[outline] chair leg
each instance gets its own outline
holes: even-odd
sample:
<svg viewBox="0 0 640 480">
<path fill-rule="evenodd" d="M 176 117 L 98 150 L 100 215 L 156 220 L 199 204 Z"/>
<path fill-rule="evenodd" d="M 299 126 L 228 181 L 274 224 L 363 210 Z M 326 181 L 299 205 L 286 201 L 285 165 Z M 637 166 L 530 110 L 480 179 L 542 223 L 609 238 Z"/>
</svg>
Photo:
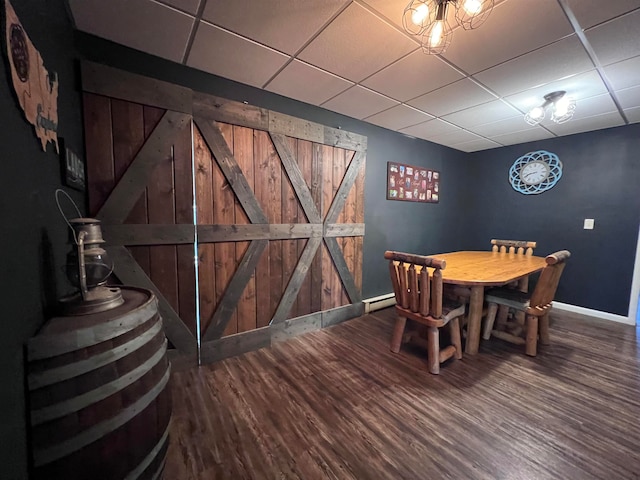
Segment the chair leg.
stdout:
<svg viewBox="0 0 640 480">
<path fill-rule="evenodd" d="M 391 340 L 390 346 L 390 350 L 394 353 L 398 353 L 400 349 L 402 343 L 404 330 L 406 325 L 406 317 L 398 316 L 395 324 Z"/>
<path fill-rule="evenodd" d="M 428 327 L 427 336 L 428 362 L 428 366 L 430 373 L 435 374 L 439 374 L 440 369 L 439 348 L 439 333 L 437 327 Z"/>
<path fill-rule="evenodd" d="M 488 340 L 491 334 L 498 309 L 498 305 L 495 303 L 489 303 L 488 308 L 487 315 L 484 327 L 483 339 Z"/>
<path fill-rule="evenodd" d="M 455 357 L 457 360 L 462 359 L 462 346 L 460 330 L 459 320 L 458 316 L 450 321 L 449 325 L 450 331 L 450 336 L 452 345 L 456 348 Z"/>
<path fill-rule="evenodd" d="M 544 316 L 540 317 L 539 324 L 540 336 L 540 340 L 541 344 L 546 345 L 550 345 L 549 330 L 549 313 L 546 313 Z"/>
<path fill-rule="evenodd" d="M 537 352 L 538 321 L 538 317 L 531 315 L 527 315 L 526 348 L 526 354 L 530 356 L 536 356 Z"/>
<path fill-rule="evenodd" d="M 498 309 L 496 320 L 496 330 L 502 330 L 506 329 L 507 322 L 509 311 L 509 307 L 505 305 L 500 305 Z"/>
</svg>

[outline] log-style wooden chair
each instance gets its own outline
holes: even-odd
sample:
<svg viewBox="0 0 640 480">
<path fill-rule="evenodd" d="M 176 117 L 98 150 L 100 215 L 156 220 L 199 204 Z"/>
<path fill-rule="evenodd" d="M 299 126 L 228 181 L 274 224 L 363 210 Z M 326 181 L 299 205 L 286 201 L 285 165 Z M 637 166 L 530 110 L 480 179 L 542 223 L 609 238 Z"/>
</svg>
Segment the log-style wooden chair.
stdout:
<svg viewBox="0 0 640 480">
<path fill-rule="evenodd" d="M 529 241 L 492 239 L 491 242 L 493 252 L 509 253 L 519 255 L 533 256 L 533 249 L 537 247 L 537 242 Z M 503 329 L 507 328 L 507 320 L 509 316 L 509 307 L 504 305 L 500 305 L 497 314 L 497 323 L 498 329 Z M 509 284 L 509 288 L 515 288 L 525 293 L 529 291 L 529 277 L 528 276 Z M 513 327 L 521 331 L 525 321 L 523 313 L 518 312 L 515 317 L 518 324 Z"/>
<path fill-rule="evenodd" d="M 427 328 L 427 351 L 429 373 L 438 374 L 440 370 L 440 364 L 452 357 L 462 359 L 462 348 L 460 334 L 459 319 L 465 312 L 465 304 L 452 304 L 443 299 L 442 269 L 446 266 L 445 261 L 430 257 L 386 250 L 384 257 L 389 261 L 389 268 L 395 295 L 397 318 L 390 345 L 391 352 L 399 353 L 401 344 L 410 340 L 415 336 L 415 332 L 404 334 L 407 318 Z M 449 324 L 451 345 L 440 350 L 439 329 Z M 427 267 L 433 268 L 433 272 L 430 276 Z M 422 339 L 418 336 L 417 343 Z"/>
<path fill-rule="evenodd" d="M 533 249 L 537 247 L 537 243 L 532 241 L 505 240 L 497 239 L 491 239 L 492 251 L 496 252 L 509 253 L 531 256 L 533 255 Z M 528 276 L 519 280 L 516 286 L 521 292 L 528 292 L 528 285 L 529 281 Z"/>
<path fill-rule="evenodd" d="M 531 294 L 508 288 L 498 288 L 487 291 L 485 295 L 485 300 L 488 304 L 488 311 L 483 333 L 483 338 L 488 339 L 492 336 L 514 343 L 526 346 L 526 355 L 536 356 L 538 335 L 542 344 L 549 344 L 549 314 L 559 281 L 566 264 L 566 260 L 570 257 L 570 251 L 562 250 L 546 256 L 546 264 L 534 289 Z M 526 317 L 526 339 L 508 332 L 500 330 L 494 330 L 493 326 L 499 305 L 503 305 L 525 313 Z"/>
</svg>

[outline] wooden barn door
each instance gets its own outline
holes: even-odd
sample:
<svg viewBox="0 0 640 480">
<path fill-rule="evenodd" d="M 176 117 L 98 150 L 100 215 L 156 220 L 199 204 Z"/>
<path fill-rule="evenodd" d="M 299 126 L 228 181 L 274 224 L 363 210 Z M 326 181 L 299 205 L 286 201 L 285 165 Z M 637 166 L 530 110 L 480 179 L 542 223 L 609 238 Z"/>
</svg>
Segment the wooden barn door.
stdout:
<svg viewBox="0 0 640 480">
<path fill-rule="evenodd" d="M 202 361 L 210 361 L 268 345 L 272 342 L 357 316 L 361 313 L 362 245 L 364 230 L 364 165 L 367 138 L 262 109 L 195 92 L 188 89 L 93 64 L 83 64 L 83 79 L 90 213 L 101 219 L 116 266 L 116 274 L 123 283 L 151 288 L 157 294 L 168 338 L 180 353 L 194 354 L 200 337 Z"/>
<path fill-rule="evenodd" d="M 191 94 L 187 89 L 153 82 L 130 81 L 127 74 L 94 64 L 83 64 L 83 100 L 89 207 L 89 215 L 101 220 L 109 252 L 115 265 L 115 274 L 122 283 L 151 289 L 157 296 L 166 334 L 173 347 L 180 352 L 195 356 L 197 350 L 196 333 L 196 289 L 194 259 L 194 233 L 191 122 Z"/>
</svg>

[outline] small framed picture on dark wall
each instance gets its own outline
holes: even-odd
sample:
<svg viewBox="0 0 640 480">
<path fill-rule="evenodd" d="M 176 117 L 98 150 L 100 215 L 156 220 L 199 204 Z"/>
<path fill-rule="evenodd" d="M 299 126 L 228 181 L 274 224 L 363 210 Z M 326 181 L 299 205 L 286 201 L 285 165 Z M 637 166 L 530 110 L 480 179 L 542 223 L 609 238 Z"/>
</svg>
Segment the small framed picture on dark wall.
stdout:
<svg viewBox="0 0 640 480">
<path fill-rule="evenodd" d="M 64 185 L 77 190 L 84 191 L 85 189 L 85 165 L 83 160 L 70 148 L 62 141 L 61 161 L 62 179 Z"/>
<path fill-rule="evenodd" d="M 423 167 L 419 167 L 396 162 L 388 162 L 387 167 L 387 189 L 386 198 L 389 200 L 395 200 L 430 203 L 438 203 L 440 192 L 440 172 Z"/>
</svg>

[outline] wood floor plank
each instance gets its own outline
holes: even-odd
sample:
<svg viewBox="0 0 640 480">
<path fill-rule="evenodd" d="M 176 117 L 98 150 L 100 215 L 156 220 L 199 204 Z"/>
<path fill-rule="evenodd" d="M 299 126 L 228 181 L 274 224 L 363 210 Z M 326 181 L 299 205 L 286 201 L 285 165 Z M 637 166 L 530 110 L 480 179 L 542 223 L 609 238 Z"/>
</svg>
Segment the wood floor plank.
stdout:
<svg viewBox="0 0 640 480">
<path fill-rule="evenodd" d="M 393 324 L 393 309 L 387 309 L 210 365 L 173 374 L 174 411 L 165 479 L 487 479 L 595 479 L 640 479 L 640 351 L 637 340 L 640 329 L 572 314 L 551 314 L 551 346 L 541 346 L 537 358 L 525 356 L 521 348 L 495 339 L 483 342 L 478 355 L 444 363 L 440 376 L 428 374 L 425 351 L 405 345 L 397 355 L 388 350 Z"/>
</svg>

